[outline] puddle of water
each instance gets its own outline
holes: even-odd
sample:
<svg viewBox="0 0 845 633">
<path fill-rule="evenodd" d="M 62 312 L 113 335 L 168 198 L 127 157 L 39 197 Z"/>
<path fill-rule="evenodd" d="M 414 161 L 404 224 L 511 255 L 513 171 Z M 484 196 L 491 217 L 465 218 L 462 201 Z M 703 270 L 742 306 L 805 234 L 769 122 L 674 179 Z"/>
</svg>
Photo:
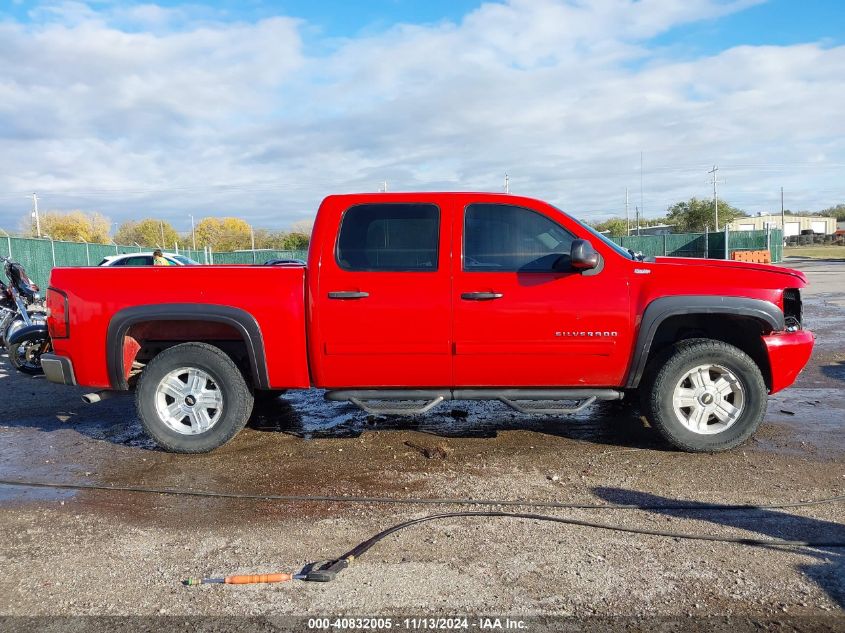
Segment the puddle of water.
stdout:
<svg viewBox="0 0 845 633">
<path fill-rule="evenodd" d="M 287 433 L 304 439 L 341 438 L 359 437 L 365 431 L 410 430 L 446 437 L 495 437 L 499 431 L 524 430 L 588 440 L 619 436 L 624 433 L 625 428 L 639 424 L 636 409 L 605 403 L 594 405 L 577 414 L 554 416 L 525 415 L 517 413 L 502 403 L 482 401 L 453 401 L 445 403 L 422 416 L 370 415 L 351 404 L 325 401 L 322 390 L 301 391 L 290 391 L 282 398 L 257 406 L 252 427 L 259 430 Z"/>
</svg>

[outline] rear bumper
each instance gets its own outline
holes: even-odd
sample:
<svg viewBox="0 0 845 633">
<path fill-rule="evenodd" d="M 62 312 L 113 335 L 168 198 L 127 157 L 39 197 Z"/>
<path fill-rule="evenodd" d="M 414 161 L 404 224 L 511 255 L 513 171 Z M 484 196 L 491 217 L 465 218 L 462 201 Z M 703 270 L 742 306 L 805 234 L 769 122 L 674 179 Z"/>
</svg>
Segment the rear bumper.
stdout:
<svg viewBox="0 0 845 633">
<path fill-rule="evenodd" d="M 51 382 L 59 384 L 72 385 L 77 385 L 72 363 L 69 358 L 48 353 L 41 356 L 41 363 L 46 379 Z"/>
<path fill-rule="evenodd" d="M 775 393 L 791 385 L 806 365 L 811 355 L 815 339 L 814 333 L 807 330 L 800 330 L 792 333 L 784 332 L 763 336 L 763 341 L 767 349 L 771 371 L 771 386 L 770 393 Z"/>
</svg>

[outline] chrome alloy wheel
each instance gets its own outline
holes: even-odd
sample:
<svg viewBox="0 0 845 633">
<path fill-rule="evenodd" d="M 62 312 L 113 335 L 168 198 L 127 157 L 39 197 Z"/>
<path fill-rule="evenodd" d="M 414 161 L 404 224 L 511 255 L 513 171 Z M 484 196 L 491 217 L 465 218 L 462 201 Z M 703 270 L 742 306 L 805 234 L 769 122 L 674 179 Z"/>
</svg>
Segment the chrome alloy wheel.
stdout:
<svg viewBox="0 0 845 633">
<path fill-rule="evenodd" d="M 165 375 L 157 386 L 155 396 L 155 407 L 160 418 L 169 428 L 178 433 L 187 435 L 203 433 L 211 429 L 221 419 L 224 403 L 222 391 L 207 372 L 194 367 L 187 367 L 174 370 Z"/>
<path fill-rule="evenodd" d="M 742 384 L 735 374 L 723 366 L 710 364 L 695 367 L 684 375 L 675 386 L 673 394 L 673 409 L 677 418 L 686 429 L 697 434 L 709 435 L 723 432 L 737 422 L 744 410 L 745 394 Z"/>
</svg>

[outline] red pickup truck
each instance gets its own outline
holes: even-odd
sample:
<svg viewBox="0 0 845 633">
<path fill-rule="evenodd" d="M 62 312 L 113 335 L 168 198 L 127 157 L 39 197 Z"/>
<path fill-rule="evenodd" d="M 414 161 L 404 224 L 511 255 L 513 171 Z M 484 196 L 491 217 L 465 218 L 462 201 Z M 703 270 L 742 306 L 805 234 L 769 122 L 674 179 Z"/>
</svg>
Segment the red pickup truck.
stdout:
<svg viewBox="0 0 845 633">
<path fill-rule="evenodd" d="M 598 400 L 614 400 L 639 392 L 649 422 L 676 448 L 694 451 L 721 451 L 736 446 L 752 435 L 764 416 L 768 395 L 791 385 L 810 357 L 815 337 L 802 327 L 801 288 L 807 284 L 802 272 L 780 267 L 715 260 L 637 257 L 544 201 L 513 195 L 478 192 L 331 195 L 320 204 L 306 266 L 241 266 L 58 268 L 52 272 L 47 298 L 52 351 L 41 358 L 45 374 L 53 382 L 111 390 L 133 390 L 144 429 L 167 451 L 205 452 L 224 444 L 247 423 L 255 398 L 273 396 L 286 389 L 320 387 L 331 400 L 348 400 L 368 411 L 411 415 L 424 412 L 446 400 L 494 399 L 521 411 L 555 415 L 574 412 Z"/>
</svg>

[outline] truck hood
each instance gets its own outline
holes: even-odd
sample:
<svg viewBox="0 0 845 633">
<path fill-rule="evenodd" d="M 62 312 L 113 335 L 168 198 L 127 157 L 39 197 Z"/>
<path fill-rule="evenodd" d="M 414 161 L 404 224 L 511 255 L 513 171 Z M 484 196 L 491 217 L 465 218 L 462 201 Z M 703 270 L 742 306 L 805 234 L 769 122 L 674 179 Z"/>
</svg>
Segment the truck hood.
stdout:
<svg viewBox="0 0 845 633">
<path fill-rule="evenodd" d="M 727 273 L 732 269 L 736 270 L 751 271 L 781 275 L 799 279 L 803 286 L 808 282 L 806 276 L 802 271 L 774 265 L 750 263 L 727 260 L 690 258 L 662 257 L 654 257 L 654 263 L 660 265 L 676 265 L 696 268 L 703 271 L 710 270 L 716 270 Z"/>
</svg>

